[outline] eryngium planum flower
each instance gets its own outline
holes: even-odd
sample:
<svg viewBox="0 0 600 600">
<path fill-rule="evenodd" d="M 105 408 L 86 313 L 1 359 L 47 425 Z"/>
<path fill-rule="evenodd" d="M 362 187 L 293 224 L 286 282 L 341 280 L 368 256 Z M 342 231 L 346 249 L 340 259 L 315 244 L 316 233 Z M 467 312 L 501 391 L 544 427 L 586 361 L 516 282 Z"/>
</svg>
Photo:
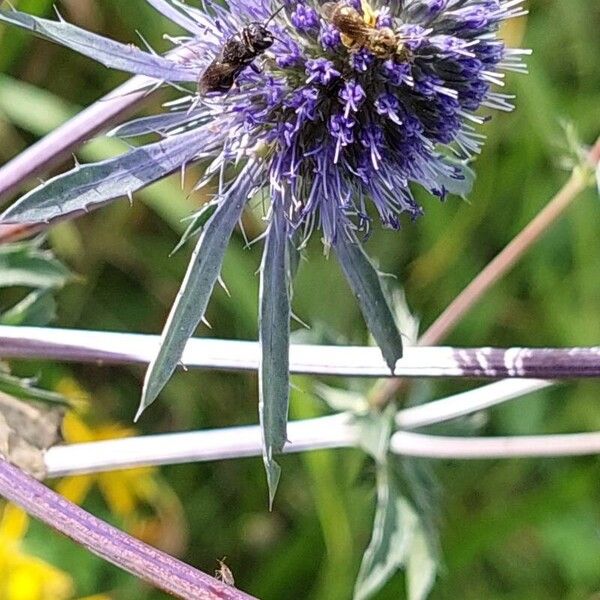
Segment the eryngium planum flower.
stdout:
<svg viewBox="0 0 600 600">
<path fill-rule="evenodd" d="M 48 21 L 13 11 L 1 11 L 0 18 L 87 54 L 108 66 L 144 75 L 184 90 L 180 100 L 170 103 L 163 114 L 136 120 L 117 128 L 112 134 L 129 139 L 150 134 L 160 138 L 111 161 L 78 167 L 29 193 L 4 214 L 4 221 L 50 221 L 127 194 L 194 161 L 205 163 L 205 173 L 197 188 L 214 183 L 215 198 L 193 218 L 187 237 L 201 232 L 186 278 L 166 325 L 160 350 L 147 375 L 141 411 L 155 399 L 180 361 L 185 344 L 203 317 L 230 236 L 248 199 L 262 193 L 268 225 L 261 275 L 261 342 L 260 411 L 264 432 L 265 459 L 272 490 L 279 475 L 272 456 L 284 445 L 289 383 L 287 369 L 291 282 L 297 261 L 296 253 L 317 229 L 327 250 L 333 249 L 360 304 L 366 320 L 392 371 L 402 352 L 401 338 L 381 289 L 378 275 L 359 244 L 376 215 L 385 227 L 398 229 L 403 212 L 412 220 L 422 214 L 410 186 L 419 185 L 443 200 L 448 194 L 467 195 L 472 183 L 472 172 L 465 164 L 480 151 L 483 137 L 476 128 L 488 118 L 479 112 L 482 107 L 510 111 L 510 97 L 491 88 L 503 83 L 503 70 L 525 71 L 521 59 L 524 51 L 509 49 L 496 37 L 502 21 L 524 14 L 521 0 L 343 0 L 337 4 L 305 0 L 229 0 L 227 7 L 206 0 L 201 9 L 165 0 L 146 0 L 188 33 L 170 41 L 178 47 L 175 56 L 164 57 L 94 35 L 64 23 Z M 272 39 L 260 49 L 246 34 L 251 23 L 262 23 Z M 222 50 L 232 43 L 242 43 L 255 60 L 241 63 Z M 203 76 L 211 63 L 222 89 L 212 93 Z M 180 83 L 202 83 L 186 92 Z"/>
</svg>

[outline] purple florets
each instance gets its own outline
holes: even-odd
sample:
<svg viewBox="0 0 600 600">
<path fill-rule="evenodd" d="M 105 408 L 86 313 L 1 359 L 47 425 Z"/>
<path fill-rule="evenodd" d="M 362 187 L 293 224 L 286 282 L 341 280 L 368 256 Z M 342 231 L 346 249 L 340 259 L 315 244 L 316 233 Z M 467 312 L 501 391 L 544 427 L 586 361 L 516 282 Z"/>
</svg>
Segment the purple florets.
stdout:
<svg viewBox="0 0 600 600">
<path fill-rule="evenodd" d="M 402 215 L 414 220 L 423 213 L 410 188 L 420 186 L 442 200 L 447 194 L 468 195 L 473 175 L 466 163 L 480 151 L 483 137 L 475 128 L 488 118 L 478 112 L 483 107 L 511 111 L 510 96 L 492 91 L 494 85 L 503 85 L 502 69 L 523 72 L 522 51 L 508 49 L 495 37 L 501 21 L 523 14 L 520 0 L 345 0 L 345 24 L 318 0 L 228 0 L 227 8 L 218 0 L 202 0 L 202 11 L 182 1 L 147 0 L 190 34 L 171 40 L 179 47 L 169 58 L 104 39 L 63 23 L 54 23 L 15 11 L 0 10 L 0 18 L 60 42 L 105 63 L 143 76 L 136 85 L 199 83 L 195 91 L 169 104 L 167 113 L 137 119 L 111 132 L 125 138 L 154 135 L 159 138 L 140 145 L 114 159 L 77 167 L 28 193 L 4 214 L 8 222 L 18 213 L 23 221 L 45 222 L 126 195 L 192 163 L 201 162 L 205 172 L 197 187 L 212 184 L 216 197 L 192 218 L 184 240 L 202 231 L 181 289 L 163 332 L 160 350 L 150 366 L 145 382 L 141 410 L 154 401 L 179 363 L 186 343 L 202 319 L 219 274 L 227 244 L 249 198 L 263 198 L 267 228 L 260 283 L 260 412 L 263 429 L 263 454 L 272 498 L 280 474 L 272 456 L 282 450 L 287 439 L 285 424 L 288 406 L 290 293 L 297 253 L 314 230 L 319 230 L 325 247 L 334 251 L 391 373 L 402 354 L 402 341 L 376 271 L 361 248 L 359 233 L 366 233 L 374 215 L 388 228 L 399 229 Z"/>
<path fill-rule="evenodd" d="M 401 125 L 402 123 L 400 116 L 401 107 L 399 99 L 393 93 L 383 92 L 375 101 L 374 106 L 377 114 L 386 117 L 397 125 Z"/>
<path fill-rule="evenodd" d="M 327 85 L 335 78 L 337 78 L 342 74 L 334 68 L 334 62 L 322 57 L 315 59 L 310 59 L 306 61 L 306 74 L 308 77 L 306 83 L 311 84 L 315 82 L 323 85 Z"/>
<path fill-rule="evenodd" d="M 415 218 L 423 212 L 412 197 L 411 184 L 418 184 L 442 199 L 449 193 L 467 194 L 471 175 L 465 163 L 480 151 L 482 137 L 474 127 L 487 119 L 477 113 L 482 107 L 511 110 L 510 97 L 491 90 L 495 84 L 503 84 L 501 70 L 524 71 L 520 51 L 507 49 L 495 36 L 502 21 L 524 13 L 516 0 L 414 0 L 403 2 L 380 0 L 347 0 L 373 36 L 380 34 L 383 46 L 366 39 L 353 40 L 347 31 L 340 32 L 322 11 L 322 3 L 314 0 L 285 0 L 285 8 L 267 24 L 275 39 L 273 46 L 257 58 L 258 69 L 245 68 L 237 77 L 234 88 L 227 94 L 189 99 L 212 145 L 219 147 L 206 178 L 243 159 L 257 161 L 270 188 L 271 210 L 283 215 L 287 233 L 301 231 L 306 236 L 319 227 L 326 245 L 332 244 L 338 235 L 350 235 L 370 222 L 368 205 L 372 202 L 385 226 L 399 228 L 401 212 Z M 279 0 L 230 0 L 228 10 L 210 2 L 208 13 L 190 9 L 188 13 L 207 34 L 191 39 L 199 48 L 199 74 L 220 51 L 225 40 L 253 21 L 266 21 L 280 6 Z"/>
<path fill-rule="evenodd" d="M 349 63 L 354 70 L 360 73 L 365 73 L 374 65 L 376 61 L 376 57 L 370 52 L 366 48 L 362 48 L 357 51 L 353 53 L 350 57 Z"/>
<path fill-rule="evenodd" d="M 348 0 L 346 3 L 347 5 L 352 7 L 358 11 L 362 14 L 362 1 L 360 0 Z"/>
<path fill-rule="evenodd" d="M 341 37 L 340 33 L 331 23 L 323 22 L 321 26 L 320 41 L 324 50 L 332 52 L 340 47 L 341 43 Z"/>
<path fill-rule="evenodd" d="M 351 80 L 346 83 L 340 92 L 339 95 L 340 100 L 345 104 L 345 113 L 346 117 L 352 112 L 358 112 L 359 109 L 366 97 L 366 92 L 360 84 L 354 80 Z"/>
<path fill-rule="evenodd" d="M 313 8 L 302 3 L 298 3 L 297 8 L 292 13 L 290 18 L 291 22 L 298 31 L 303 32 L 307 32 L 318 28 L 320 23 L 320 19 L 317 11 Z"/>
</svg>

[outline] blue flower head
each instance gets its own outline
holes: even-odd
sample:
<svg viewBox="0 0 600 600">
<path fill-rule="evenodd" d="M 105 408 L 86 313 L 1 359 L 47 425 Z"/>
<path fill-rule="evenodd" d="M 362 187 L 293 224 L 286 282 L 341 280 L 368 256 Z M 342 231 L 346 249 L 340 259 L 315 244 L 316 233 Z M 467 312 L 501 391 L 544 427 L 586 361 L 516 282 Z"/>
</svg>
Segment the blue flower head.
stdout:
<svg viewBox="0 0 600 600">
<path fill-rule="evenodd" d="M 287 236 L 298 234 L 304 240 L 316 228 L 328 248 L 342 235 L 354 240 L 358 231 L 367 228 L 372 221 L 371 202 L 385 226 L 399 228 L 401 213 L 421 214 L 411 192 L 411 184 L 420 185 L 442 199 L 449 193 L 466 194 L 472 179 L 464 163 L 478 153 L 483 139 L 473 126 L 485 120 L 477 112 L 482 107 L 510 110 L 510 97 L 491 88 L 502 83 L 502 69 L 522 70 L 521 52 L 508 49 L 495 36 L 501 21 L 522 14 L 519 2 L 500 0 L 416 0 L 401 2 L 347 0 L 346 4 L 361 18 L 367 36 L 391 32 L 397 46 L 382 53 L 373 51 L 371 45 L 340 30 L 320 3 L 310 0 L 284 0 L 285 8 L 268 23 L 276 41 L 256 62 L 259 68 L 242 70 L 230 92 L 199 98 L 191 94 L 183 111 L 191 110 L 199 117 L 196 123 L 177 124 L 166 136 L 178 135 L 195 128 L 207 137 L 198 141 L 205 154 L 208 142 L 216 162 L 207 177 L 244 157 L 256 163 L 256 180 L 268 188 L 272 213 L 279 213 Z M 199 75 L 221 50 L 225 41 L 253 21 L 266 21 L 280 7 L 279 0 L 231 1 L 227 10 L 208 2 L 206 12 L 180 7 L 206 35 L 180 40 L 179 44 L 194 44 L 196 51 L 191 61 Z"/>
<path fill-rule="evenodd" d="M 294 254 L 316 229 L 328 249 L 332 247 L 361 305 L 365 318 L 392 371 L 403 347 L 374 270 L 359 244 L 359 233 L 366 233 L 376 214 L 385 227 L 399 229 L 403 212 L 412 220 L 423 213 L 412 193 L 413 186 L 421 186 L 440 199 L 450 194 L 467 195 L 473 176 L 466 163 L 481 150 L 482 136 L 475 127 L 485 121 L 480 108 L 511 110 L 510 97 L 492 88 L 503 83 L 503 70 L 525 71 L 521 59 L 525 52 L 506 48 L 496 33 L 504 20 L 524 14 L 519 0 L 343 0 L 334 7 L 352 18 L 356 27 L 350 30 L 334 17 L 335 9 L 316 0 L 229 0 L 228 6 L 205 0 L 203 10 L 178 2 L 146 0 L 162 13 L 186 30 L 186 36 L 174 39 L 176 56 L 163 57 L 90 34 L 62 22 L 45 21 L 14 11 L 0 11 L 0 18 L 93 56 L 104 64 L 173 84 L 198 82 L 212 63 L 231 68 L 236 59 L 226 52 L 230 43 L 244 43 L 250 23 L 263 23 L 272 38 L 270 46 L 239 66 L 223 90 L 199 94 L 193 88 L 165 113 L 127 123 L 113 133 L 125 137 L 158 133 L 158 140 L 102 164 L 80 166 L 31 192 L 5 213 L 4 220 L 49 220 L 127 194 L 194 161 L 208 165 L 198 187 L 215 181 L 215 200 L 198 215 L 190 230 L 203 230 L 184 283 L 167 325 L 159 355 L 151 367 L 144 390 L 143 408 L 154 400 L 179 362 L 185 343 L 201 319 L 219 271 L 226 244 L 247 200 L 260 191 L 270 199 L 266 216 L 269 223 L 261 275 L 261 416 L 265 432 L 265 457 L 271 485 L 278 475 L 272 455 L 284 446 L 288 390 L 287 367 L 290 283 L 294 270 Z"/>
</svg>

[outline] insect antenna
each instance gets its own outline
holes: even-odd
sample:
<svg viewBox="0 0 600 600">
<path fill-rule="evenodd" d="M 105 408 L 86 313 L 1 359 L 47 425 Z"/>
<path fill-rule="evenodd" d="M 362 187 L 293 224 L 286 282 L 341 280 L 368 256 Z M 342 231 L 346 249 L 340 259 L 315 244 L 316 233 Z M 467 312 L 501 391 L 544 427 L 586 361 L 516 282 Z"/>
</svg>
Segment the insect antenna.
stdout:
<svg viewBox="0 0 600 600">
<path fill-rule="evenodd" d="M 266 26 L 270 24 L 278 14 L 282 12 L 285 8 L 285 4 L 282 4 L 276 11 L 272 13 L 268 19 L 264 24 Z"/>
</svg>

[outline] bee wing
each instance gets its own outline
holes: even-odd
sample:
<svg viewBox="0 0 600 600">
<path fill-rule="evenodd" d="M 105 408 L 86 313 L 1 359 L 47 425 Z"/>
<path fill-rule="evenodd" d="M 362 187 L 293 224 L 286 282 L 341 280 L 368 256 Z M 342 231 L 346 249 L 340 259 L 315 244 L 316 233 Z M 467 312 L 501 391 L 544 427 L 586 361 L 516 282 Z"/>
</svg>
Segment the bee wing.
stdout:
<svg viewBox="0 0 600 600">
<path fill-rule="evenodd" d="M 328 2 L 321 6 L 322 14 L 341 32 L 347 36 L 354 39 L 363 39 L 369 34 L 371 30 L 358 11 L 351 6 L 342 1 L 340 2 Z"/>
<path fill-rule="evenodd" d="M 357 40 L 363 39 L 371 33 L 371 29 L 361 18 L 357 19 L 349 16 L 339 15 L 336 19 L 335 25 L 341 32 L 350 37 Z"/>
<path fill-rule="evenodd" d="M 326 2 L 319 8 L 322 14 L 327 20 L 332 20 L 336 11 L 338 7 L 338 3 L 334 2 Z"/>
<path fill-rule="evenodd" d="M 228 63 L 221 63 L 217 61 L 213 61 L 201 75 L 198 81 L 198 92 L 203 95 L 209 92 L 226 92 L 230 90 L 234 84 L 236 75 L 238 74 L 240 69 Z"/>
</svg>

